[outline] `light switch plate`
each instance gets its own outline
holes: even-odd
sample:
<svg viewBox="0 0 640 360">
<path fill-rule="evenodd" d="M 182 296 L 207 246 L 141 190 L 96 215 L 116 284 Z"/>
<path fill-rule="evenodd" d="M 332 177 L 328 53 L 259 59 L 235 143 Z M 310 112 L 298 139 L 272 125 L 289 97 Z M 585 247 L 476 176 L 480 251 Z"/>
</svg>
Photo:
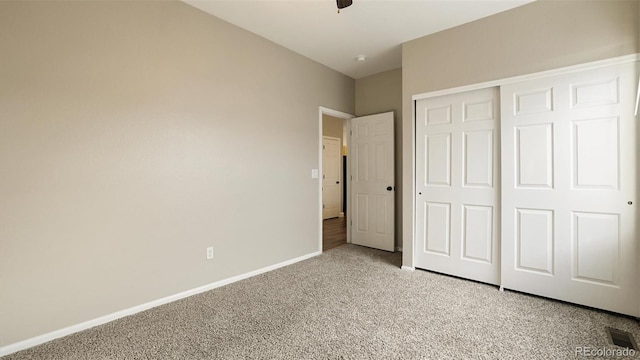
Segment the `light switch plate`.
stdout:
<svg viewBox="0 0 640 360">
<path fill-rule="evenodd" d="M 315 179 L 319 178 L 319 170 L 317 169 L 312 169 L 311 172 L 311 176 L 314 180 Z"/>
</svg>

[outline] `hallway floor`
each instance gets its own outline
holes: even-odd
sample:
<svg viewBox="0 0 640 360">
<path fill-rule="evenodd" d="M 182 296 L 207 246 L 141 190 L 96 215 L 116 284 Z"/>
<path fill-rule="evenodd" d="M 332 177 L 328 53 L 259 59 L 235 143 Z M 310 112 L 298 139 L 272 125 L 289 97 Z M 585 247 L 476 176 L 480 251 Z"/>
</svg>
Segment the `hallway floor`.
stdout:
<svg viewBox="0 0 640 360">
<path fill-rule="evenodd" d="M 323 251 L 326 251 L 342 245 L 346 244 L 346 217 L 339 217 L 335 218 L 323 220 Z"/>
</svg>

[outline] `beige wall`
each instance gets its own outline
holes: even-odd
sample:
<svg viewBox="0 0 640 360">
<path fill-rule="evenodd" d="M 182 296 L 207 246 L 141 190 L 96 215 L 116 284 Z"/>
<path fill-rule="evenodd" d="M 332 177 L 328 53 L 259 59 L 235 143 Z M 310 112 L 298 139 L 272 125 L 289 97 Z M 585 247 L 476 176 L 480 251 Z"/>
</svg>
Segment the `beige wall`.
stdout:
<svg viewBox="0 0 640 360">
<path fill-rule="evenodd" d="M 395 236 L 397 247 L 402 247 L 402 154 L 402 120 L 403 116 L 402 101 L 402 69 L 395 69 L 366 77 L 357 79 L 355 85 L 355 102 L 356 116 L 363 116 L 385 112 L 394 111 L 395 152 L 396 174 L 396 210 L 395 214 L 396 232 Z"/>
<path fill-rule="evenodd" d="M 340 140 L 342 145 L 343 129 L 344 119 L 337 118 L 329 115 L 323 114 L 323 136 L 328 136 L 342 139 Z"/>
<path fill-rule="evenodd" d="M 498 79 L 635 53 L 639 52 L 639 4 L 638 0 L 549 1 L 541 0 L 521 7 L 403 44 L 403 150 L 404 184 L 403 208 L 404 214 L 413 214 L 414 149 L 414 138 L 412 112 L 412 96 L 417 94 Z M 412 244 L 413 216 L 403 216 L 404 244 Z M 404 245 L 403 264 L 412 267 L 412 246 Z"/>
<path fill-rule="evenodd" d="M 349 113 L 354 113 L 354 80 L 178 1 L 98 2 L 47 2 L 0 1 L 0 239 L 0 347 L 206 284 L 318 251 L 319 218 L 318 179 L 310 179 L 311 168 L 318 168 L 318 110 L 321 105 Z M 215 259 L 205 260 L 205 247 L 214 245 Z"/>
</svg>

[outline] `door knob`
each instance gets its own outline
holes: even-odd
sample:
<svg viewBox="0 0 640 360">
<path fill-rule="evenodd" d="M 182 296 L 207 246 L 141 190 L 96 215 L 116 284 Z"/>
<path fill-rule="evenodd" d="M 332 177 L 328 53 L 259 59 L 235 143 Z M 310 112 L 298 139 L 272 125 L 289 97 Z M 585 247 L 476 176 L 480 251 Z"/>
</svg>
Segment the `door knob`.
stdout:
<svg viewBox="0 0 640 360">
<path fill-rule="evenodd" d="M 341 181 L 336 181 L 336 184 L 339 184 L 340 182 Z"/>
<path fill-rule="evenodd" d="M 628 205 L 632 205 L 634 203 L 632 201 L 628 201 L 627 203 Z"/>
<path fill-rule="evenodd" d="M 388 191 L 392 191 L 393 188 L 390 186 L 389 186 L 385 189 Z"/>
</svg>

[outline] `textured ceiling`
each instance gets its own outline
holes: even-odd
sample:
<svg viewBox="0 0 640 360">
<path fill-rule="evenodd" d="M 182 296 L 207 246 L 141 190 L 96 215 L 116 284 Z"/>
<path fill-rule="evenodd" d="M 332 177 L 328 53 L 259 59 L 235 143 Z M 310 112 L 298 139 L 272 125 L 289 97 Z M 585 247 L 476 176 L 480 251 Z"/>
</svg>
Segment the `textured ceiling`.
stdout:
<svg viewBox="0 0 640 360">
<path fill-rule="evenodd" d="M 300 54 L 356 79 L 376 73 L 401 67 L 401 43 L 456 26 L 528 3 L 533 0 L 355 0 L 352 6 L 337 12 L 336 2 L 331 0 L 182 0 L 193 6 L 270 40 Z M 367 61 L 356 61 L 357 55 L 366 55 Z"/>
</svg>

